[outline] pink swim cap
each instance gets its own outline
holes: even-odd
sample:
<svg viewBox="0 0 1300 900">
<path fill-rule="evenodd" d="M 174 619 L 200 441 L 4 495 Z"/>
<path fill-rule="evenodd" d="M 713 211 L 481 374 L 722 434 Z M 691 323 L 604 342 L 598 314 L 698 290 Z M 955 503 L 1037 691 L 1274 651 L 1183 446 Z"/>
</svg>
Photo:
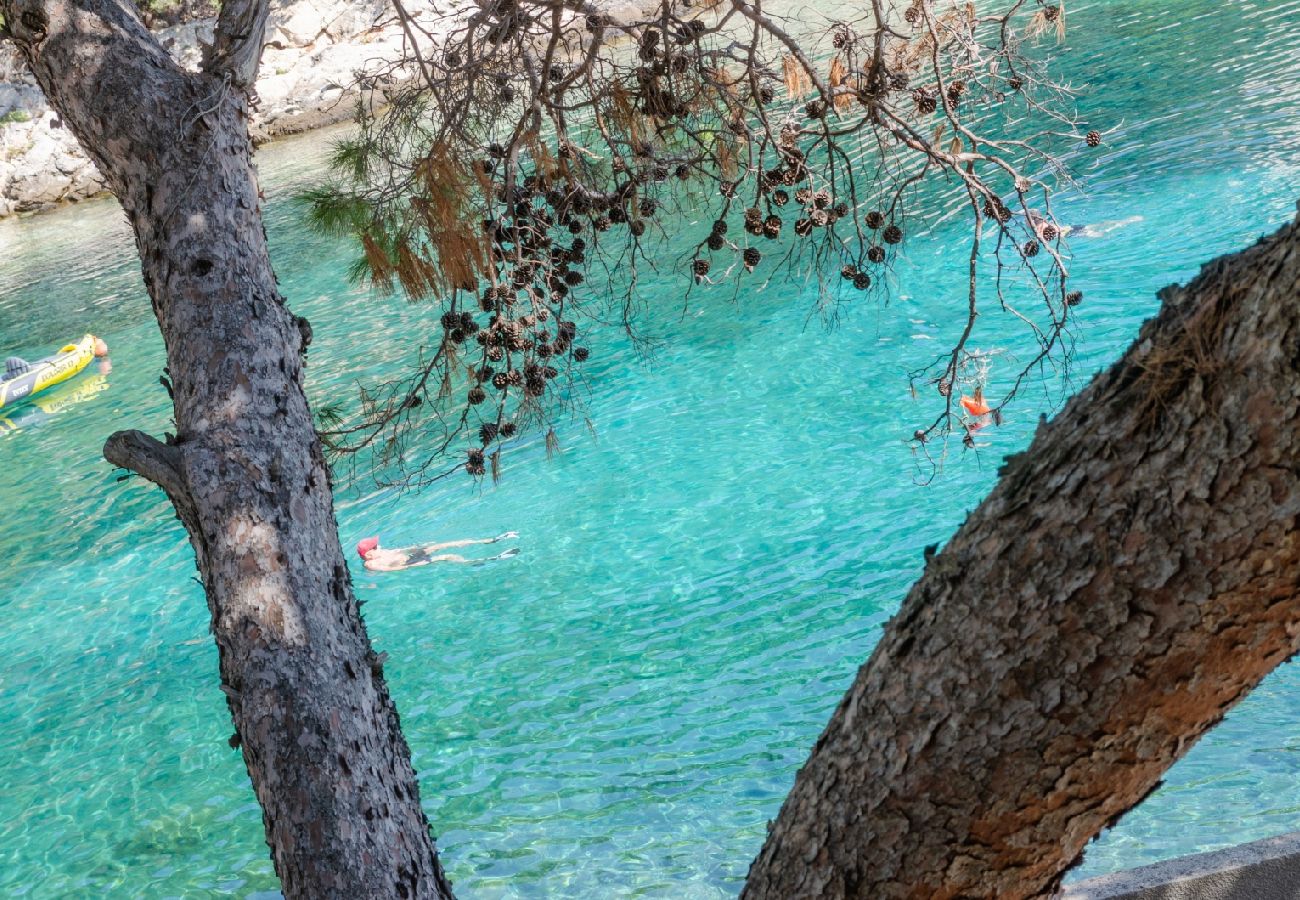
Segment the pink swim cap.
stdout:
<svg viewBox="0 0 1300 900">
<path fill-rule="evenodd" d="M 378 547 L 379 543 L 379 538 L 376 536 L 364 538 L 357 543 L 356 549 L 360 557 L 365 561 L 366 554 Z"/>
</svg>

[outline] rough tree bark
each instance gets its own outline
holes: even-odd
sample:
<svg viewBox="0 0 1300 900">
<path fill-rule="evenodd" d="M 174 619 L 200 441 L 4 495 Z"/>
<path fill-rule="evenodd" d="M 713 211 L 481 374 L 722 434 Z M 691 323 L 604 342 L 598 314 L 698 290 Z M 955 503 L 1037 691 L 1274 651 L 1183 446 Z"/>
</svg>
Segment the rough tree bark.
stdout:
<svg viewBox="0 0 1300 900">
<path fill-rule="evenodd" d="M 0 11 L 46 95 L 106 176 L 133 226 L 146 283 L 167 348 L 177 432 L 166 444 L 135 431 L 115 434 L 104 447 L 107 458 L 163 486 L 189 533 L 206 590 L 225 692 L 249 774 L 264 812 L 265 833 L 285 894 L 293 898 L 449 897 L 395 710 L 362 623 L 337 536 L 330 482 L 301 385 L 302 354 L 310 332 L 283 304 L 269 260 L 247 130 L 246 87 L 253 82 L 266 13 L 266 0 L 227 0 L 212 49 L 200 73 L 180 70 L 126 6 L 114 0 L 0 0 Z"/>
<path fill-rule="evenodd" d="M 1027 896 L 1049 892 L 1092 834 L 1144 796 L 1173 761 L 1271 669 L 1298 649 L 1300 469 L 1300 230 L 1293 224 L 1253 249 L 1212 264 L 1187 289 L 1174 289 L 1127 355 L 1072 402 L 1005 471 L 1000 485 L 929 565 L 841 704 L 799 776 L 745 885 L 746 898 Z M 0 0 L 0 11 L 50 100 L 108 178 L 135 230 L 145 279 L 167 347 L 178 432 L 167 444 L 133 431 L 112 436 L 105 455 L 164 487 L 189 532 L 206 589 L 226 694 L 286 895 L 293 897 L 450 897 L 430 836 L 397 715 L 364 630 L 337 538 L 329 480 L 299 380 L 308 329 L 284 307 L 269 264 L 247 134 L 247 100 L 265 16 L 265 0 L 229 0 L 202 73 L 180 71 L 125 6 L 113 0 Z"/>
<path fill-rule="evenodd" d="M 795 783 L 748 877 L 742 899 L 1024 897 L 1049 894 L 1092 836 L 1147 795 L 1174 762 L 1270 671 L 1300 647 L 1300 231 L 1300 221 L 1240 253 L 1212 262 L 1185 288 L 1166 288 L 1163 307 L 1122 359 L 1040 428 L 1028 450 L 1008 461 L 995 490 L 928 565 L 842 701 Z"/>
</svg>

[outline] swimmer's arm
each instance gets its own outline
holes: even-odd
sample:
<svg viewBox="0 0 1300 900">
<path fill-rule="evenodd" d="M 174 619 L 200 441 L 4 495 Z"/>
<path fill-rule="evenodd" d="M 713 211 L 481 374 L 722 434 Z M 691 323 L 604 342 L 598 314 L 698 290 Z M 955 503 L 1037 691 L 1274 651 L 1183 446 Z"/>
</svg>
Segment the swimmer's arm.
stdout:
<svg viewBox="0 0 1300 900">
<path fill-rule="evenodd" d="M 490 544 L 515 537 L 517 537 L 517 532 L 510 531 L 488 539 L 467 539 L 445 542 L 430 543 L 411 548 L 406 548 L 403 552 L 411 552 L 417 549 L 421 549 L 428 553 L 435 553 L 441 550 L 481 544 Z"/>
</svg>

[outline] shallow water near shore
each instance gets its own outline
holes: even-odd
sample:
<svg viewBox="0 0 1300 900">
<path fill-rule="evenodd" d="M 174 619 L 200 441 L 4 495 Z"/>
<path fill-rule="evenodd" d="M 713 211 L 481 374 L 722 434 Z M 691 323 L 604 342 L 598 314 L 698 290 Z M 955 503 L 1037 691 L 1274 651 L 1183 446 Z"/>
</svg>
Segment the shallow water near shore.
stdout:
<svg viewBox="0 0 1300 900">
<path fill-rule="evenodd" d="M 595 333 L 582 400 L 595 428 L 564 419 L 554 460 L 534 436 L 506 455 L 501 484 L 478 484 L 461 474 L 415 494 L 378 490 L 363 481 L 338 492 L 343 542 L 376 532 L 390 545 L 519 531 L 520 557 L 478 568 L 436 567 L 381 577 L 353 568 L 371 635 L 386 667 L 444 859 L 463 897 L 733 897 L 799 765 L 921 566 L 924 546 L 944 541 L 991 487 L 1001 456 L 1023 448 L 1039 415 L 1120 352 L 1156 307 L 1154 291 L 1287 221 L 1300 191 L 1300 2 L 1125 2 L 1073 5 L 1062 61 L 1091 123 L 1121 127 L 1101 150 L 1073 161 L 1089 192 L 1059 199 L 1061 219 L 1082 225 L 1072 268 L 1083 292 L 1073 382 L 1026 392 L 977 455 L 957 452 L 930 486 L 917 485 L 906 437 L 933 409 L 911 397 L 905 372 L 952 339 L 965 235 L 944 229 L 909 241 L 890 305 L 846 305 L 833 332 L 807 322 L 813 292 L 779 281 L 740 298 L 696 296 L 681 316 L 682 268 L 644 279 L 648 329 L 666 342 L 647 362 L 614 333 Z M 109 468 L 98 452 L 115 427 L 170 431 L 161 346 L 120 209 L 99 202 L 0 226 L 0 355 L 35 356 L 90 329 L 110 342 L 113 372 L 83 375 L 0 437 L 0 750 L 7 762 L 0 798 L 0 896 L 252 896 L 276 890 L 257 808 L 231 734 L 191 550 L 160 493 Z M 1292 665 L 1276 672 L 1173 770 L 1160 790 L 1089 849 L 1076 878 L 1293 830 L 1300 801 L 1300 678 Z M 269 145 L 261 154 L 270 239 L 284 295 L 315 327 L 307 387 L 314 402 L 355 398 L 358 384 L 408 363 L 433 325 L 425 309 L 369 296 L 343 280 L 349 249 L 306 233 L 292 193 L 318 179 L 326 136 Z"/>
</svg>

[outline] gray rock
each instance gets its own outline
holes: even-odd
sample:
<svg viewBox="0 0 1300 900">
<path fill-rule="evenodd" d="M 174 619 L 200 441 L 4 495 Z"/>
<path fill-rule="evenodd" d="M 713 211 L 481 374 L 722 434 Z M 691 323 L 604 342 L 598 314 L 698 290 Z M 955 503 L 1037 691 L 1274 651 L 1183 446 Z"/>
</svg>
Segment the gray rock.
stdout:
<svg viewBox="0 0 1300 900">
<path fill-rule="evenodd" d="M 386 0 L 272 0 L 251 128 L 256 141 L 343 121 L 350 113 L 358 75 L 401 56 L 404 36 Z M 68 129 L 55 126 L 56 118 L 13 47 L 0 47 L 0 116 L 17 109 L 30 119 L 0 124 L 0 217 L 91 196 L 104 190 L 104 180 Z M 196 71 L 201 61 L 201 42 L 211 42 L 214 21 L 208 19 L 158 30 L 159 39 L 181 65 Z M 408 0 L 407 8 L 415 17 L 429 17 L 425 25 L 435 34 L 447 28 L 447 20 L 431 15 L 433 0 Z M 615 16 L 638 15 L 651 0 L 597 0 Z"/>
</svg>

